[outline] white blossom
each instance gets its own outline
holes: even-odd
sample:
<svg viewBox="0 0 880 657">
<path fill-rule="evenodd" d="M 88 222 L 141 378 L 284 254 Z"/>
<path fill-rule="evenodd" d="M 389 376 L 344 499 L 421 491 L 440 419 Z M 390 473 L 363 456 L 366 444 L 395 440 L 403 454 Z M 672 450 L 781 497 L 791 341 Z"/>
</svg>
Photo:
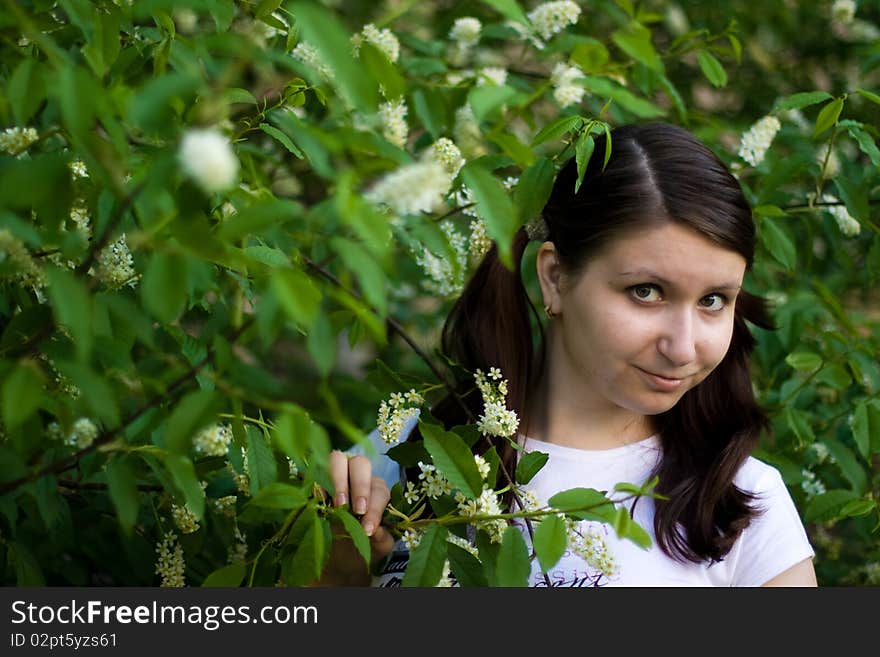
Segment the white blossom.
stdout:
<svg viewBox="0 0 880 657">
<path fill-rule="evenodd" d="M 418 479 L 422 482 L 420 485 L 422 493 L 432 499 L 436 499 L 443 495 L 452 493 L 452 485 L 440 471 L 432 464 L 425 464 L 419 460 L 418 465 L 420 472 Z"/>
<path fill-rule="evenodd" d="M 611 551 L 599 526 L 592 522 L 582 522 L 566 519 L 568 534 L 568 545 L 573 552 L 582 558 L 591 566 L 596 569 L 610 579 L 615 578 L 619 573 L 619 564 Z"/>
<path fill-rule="evenodd" d="M 228 139 L 217 130 L 212 128 L 202 129 L 192 128 L 185 133 L 181 141 L 178 157 L 184 171 L 200 186 L 208 193 L 220 192 L 231 188 L 236 182 L 239 170 L 239 162 Z"/>
<path fill-rule="evenodd" d="M 487 151 L 482 138 L 482 133 L 476 118 L 469 104 L 465 104 L 455 111 L 455 121 L 453 131 L 454 140 L 465 157 L 470 158 L 475 158 L 486 153 Z"/>
<path fill-rule="evenodd" d="M 423 533 L 414 529 L 407 529 L 402 539 L 408 550 L 412 551 L 417 547 L 422 537 Z"/>
<path fill-rule="evenodd" d="M 822 176 L 827 179 L 833 178 L 839 174 L 841 165 L 839 158 L 835 150 L 826 145 L 817 149 L 816 156 L 816 161 L 822 170 Z"/>
<path fill-rule="evenodd" d="M 193 439 L 194 448 L 197 454 L 209 456 L 226 456 L 229 444 L 232 440 L 233 436 L 231 426 L 227 424 L 215 424 L 204 429 L 197 434 Z"/>
<path fill-rule="evenodd" d="M 155 573 L 161 576 L 161 587 L 185 587 L 185 564 L 183 550 L 174 532 L 167 532 L 156 549 L 157 557 Z"/>
<path fill-rule="evenodd" d="M 70 161 L 68 165 L 74 178 L 88 178 L 89 176 L 85 163 L 82 160 L 78 159 L 76 160 Z"/>
<path fill-rule="evenodd" d="M 318 51 L 311 45 L 302 41 L 297 44 L 291 53 L 292 57 L 312 68 L 324 78 L 330 80 L 334 78 L 333 70 L 321 60 Z"/>
<path fill-rule="evenodd" d="M 16 126 L 4 130 L 0 135 L 0 150 L 15 155 L 21 155 L 34 143 L 38 140 L 39 136 L 36 130 L 30 127 L 24 128 Z"/>
<path fill-rule="evenodd" d="M 543 39 L 548 40 L 568 26 L 577 23 L 581 10 L 577 4 L 570 0 L 560 0 L 543 3 L 528 13 L 527 17 L 535 30 Z"/>
<path fill-rule="evenodd" d="M 455 20 L 452 28 L 449 33 L 449 38 L 465 47 L 472 47 L 478 43 L 482 26 L 481 22 L 477 18 L 471 17 L 462 17 Z"/>
<path fill-rule="evenodd" d="M 852 23 L 856 12 L 856 3 L 852 0 L 835 0 L 831 8 L 831 13 L 832 21 L 844 25 Z"/>
<path fill-rule="evenodd" d="M 765 116 L 752 125 L 742 137 L 738 155 L 744 160 L 753 166 L 758 166 L 764 159 L 766 152 L 781 126 L 779 120 L 773 116 Z"/>
<path fill-rule="evenodd" d="M 83 417 L 76 420 L 73 424 L 70 432 L 64 439 L 64 443 L 68 446 L 80 449 L 90 446 L 99 435 L 99 430 L 93 421 L 88 418 Z"/>
<path fill-rule="evenodd" d="M 452 140 L 444 137 L 434 142 L 430 148 L 430 157 L 441 164 L 448 173 L 453 177 L 458 174 L 465 162 L 459 149 Z"/>
<path fill-rule="evenodd" d="M 236 525 L 234 528 L 234 543 L 228 548 L 227 555 L 227 564 L 239 563 L 243 563 L 247 557 L 248 547 L 246 534 L 240 530 Z"/>
<path fill-rule="evenodd" d="M 404 149 L 406 143 L 409 129 L 406 119 L 408 109 L 403 97 L 395 100 L 382 103 L 379 107 L 379 116 L 383 129 L 383 135 L 390 142 Z"/>
<path fill-rule="evenodd" d="M 212 504 L 216 513 L 229 517 L 235 517 L 237 501 L 237 495 L 227 495 L 213 500 Z"/>
<path fill-rule="evenodd" d="M 468 251 L 465 236 L 456 231 L 451 221 L 445 219 L 440 225 L 440 229 L 445 233 L 454 254 L 453 258 L 443 255 L 435 254 L 423 246 L 421 252 L 415 252 L 415 261 L 423 270 L 429 279 L 424 284 L 425 289 L 439 296 L 444 297 L 456 295 L 463 289 L 468 261 Z"/>
<path fill-rule="evenodd" d="M 487 84 L 500 86 L 505 84 L 507 77 L 507 71 L 504 67 L 488 66 L 480 69 L 477 78 L 477 86 L 483 86 Z"/>
<path fill-rule="evenodd" d="M 496 516 L 503 515 L 503 511 L 499 502 L 498 496 L 493 489 L 485 485 L 480 496 L 475 499 L 468 499 L 461 492 L 456 493 L 455 499 L 458 504 L 459 515 L 469 519 L 472 525 L 478 529 L 483 529 L 489 536 L 492 543 L 500 543 L 507 526 L 506 520 L 499 518 L 482 518 L 478 516 Z"/>
<path fill-rule="evenodd" d="M 841 233 L 847 237 L 853 237 L 859 234 L 861 229 L 860 223 L 849 214 L 844 204 L 824 206 L 825 210 L 834 218 Z M 822 201 L 829 203 L 840 203 L 839 199 L 832 195 L 825 193 L 822 197 Z"/>
<path fill-rule="evenodd" d="M 39 290 L 45 287 L 46 283 L 45 275 L 22 242 L 12 234 L 9 229 L 0 229 L 0 264 L 11 263 L 14 272 L 12 276 L 21 284 L 27 287 L 32 287 Z"/>
<path fill-rule="evenodd" d="M 472 263 L 479 262 L 491 248 L 493 242 L 488 235 L 485 223 L 481 220 L 475 219 L 470 222 L 470 237 L 468 242 L 469 253 Z"/>
<path fill-rule="evenodd" d="M 353 47 L 355 56 L 359 56 L 359 52 L 361 43 L 366 42 L 374 46 L 383 53 L 393 63 L 397 62 L 399 55 L 400 45 L 396 36 L 387 27 L 380 31 L 374 24 L 370 23 L 365 25 L 360 33 L 352 37 Z"/>
<path fill-rule="evenodd" d="M 94 275 L 110 290 L 118 290 L 125 286 L 135 287 L 139 278 L 133 266 L 133 258 L 127 244 L 124 233 L 118 239 L 104 248 L 97 256 L 97 270 Z"/>
<path fill-rule="evenodd" d="M 413 389 L 405 393 L 393 393 L 388 401 L 382 401 L 378 412 L 377 425 L 382 441 L 389 445 L 395 444 L 400 441 L 405 424 L 413 417 L 418 417 L 420 411 L 418 407 L 424 403 L 424 398 Z"/>
<path fill-rule="evenodd" d="M 826 493 L 826 488 L 823 482 L 817 478 L 816 474 L 810 470 L 804 469 L 802 472 L 803 479 L 801 483 L 801 487 L 809 499 L 810 498 Z"/>
<path fill-rule="evenodd" d="M 444 167 L 433 159 L 428 158 L 423 161 L 405 165 L 383 177 L 366 195 L 367 199 L 374 203 L 388 206 L 398 215 L 415 214 L 432 211 L 441 204 L 451 186 L 452 179 Z"/>
<path fill-rule="evenodd" d="M 519 424 L 519 419 L 515 412 L 507 409 L 505 399 L 508 392 L 508 380 L 501 380 L 496 384 L 489 382 L 481 370 L 477 369 L 475 375 L 477 385 L 483 397 L 484 410 L 477 423 L 478 428 L 482 433 L 502 437 L 509 437 L 515 434 Z M 490 371 L 490 378 L 497 381 L 501 376 L 500 371 L 493 367 Z"/>
<path fill-rule="evenodd" d="M 196 532 L 200 527 L 197 518 L 187 505 L 180 506 L 172 504 L 171 509 L 171 513 L 175 524 L 182 533 L 187 534 Z"/>
<path fill-rule="evenodd" d="M 584 75 L 581 69 L 576 66 L 569 66 L 561 62 L 556 64 L 551 75 L 551 83 L 554 88 L 553 97 L 562 108 L 572 104 L 577 104 L 581 102 L 586 90 L 576 82 L 578 78 L 582 78 Z"/>
<path fill-rule="evenodd" d="M 74 225 L 76 230 L 86 239 L 90 239 L 92 231 L 91 232 L 90 218 L 87 207 L 82 201 L 77 201 L 70 210 L 70 218 Z"/>
</svg>

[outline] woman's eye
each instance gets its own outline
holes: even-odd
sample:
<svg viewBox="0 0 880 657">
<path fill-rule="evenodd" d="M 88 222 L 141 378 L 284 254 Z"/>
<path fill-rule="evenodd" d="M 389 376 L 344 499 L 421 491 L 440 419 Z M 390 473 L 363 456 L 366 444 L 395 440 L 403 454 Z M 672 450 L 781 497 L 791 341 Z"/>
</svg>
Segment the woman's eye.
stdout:
<svg viewBox="0 0 880 657">
<path fill-rule="evenodd" d="M 630 287 L 629 290 L 630 294 L 639 301 L 648 302 L 652 302 L 660 300 L 661 297 L 659 288 L 655 285 L 643 284 Z"/>
<path fill-rule="evenodd" d="M 721 311 L 726 305 L 727 298 L 722 295 L 717 293 L 708 295 L 701 300 L 701 304 L 705 308 L 711 311 Z"/>
</svg>

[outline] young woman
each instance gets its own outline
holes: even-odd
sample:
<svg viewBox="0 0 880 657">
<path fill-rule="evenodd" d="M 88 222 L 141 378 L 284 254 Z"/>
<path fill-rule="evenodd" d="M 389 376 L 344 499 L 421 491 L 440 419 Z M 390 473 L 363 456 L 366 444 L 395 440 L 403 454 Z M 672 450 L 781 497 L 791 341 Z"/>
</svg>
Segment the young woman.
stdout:
<svg viewBox="0 0 880 657">
<path fill-rule="evenodd" d="M 529 312 L 534 312 L 518 271 L 509 272 L 491 249 L 447 318 L 441 344 L 446 355 L 469 370 L 499 368 L 509 383 L 507 405 L 520 419 L 518 439 L 525 449 L 549 453 L 548 462 L 527 487 L 543 503 L 556 492 L 579 486 L 611 491 L 617 482 L 642 483 L 658 475 L 661 499 L 641 498 L 631 508 L 632 517 L 652 535 L 648 551 L 618 539 L 602 525 L 581 528 L 582 535 L 604 554 L 592 560 L 573 549 L 546 575 L 534 560 L 530 585 L 735 586 L 783 585 L 814 586 L 813 553 L 800 518 L 778 471 L 749 455 L 769 421 L 754 399 L 748 359 L 755 342 L 745 321 L 771 328 L 763 300 L 742 289 L 744 274 L 752 262 L 756 237 L 751 211 L 736 179 L 713 153 L 687 131 L 667 124 L 619 127 L 612 132 L 612 153 L 605 169 L 600 156 L 592 157 L 578 192 L 574 160 L 562 167 L 540 220 L 517 234 L 513 247 L 518 266 L 530 238 L 540 241 L 536 263 L 547 323 L 535 349 Z M 384 558 L 395 543 L 380 523 L 390 487 L 404 474 L 382 453 L 370 459 L 355 451 L 330 457 L 337 504 L 351 504 L 372 539 L 375 558 Z M 469 422 L 462 405 L 451 394 L 431 411 L 449 427 Z M 400 545 L 377 584 L 398 584 L 407 557 Z M 482 412 L 480 395 L 469 380 L 458 392 L 474 418 Z M 518 452 L 503 439 L 494 443 L 509 473 L 514 471 Z M 597 139 L 595 154 L 605 153 L 604 136 Z M 409 440 L 420 439 L 414 420 Z M 380 453 L 388 448 L 374 439 Z"/>
</svg>

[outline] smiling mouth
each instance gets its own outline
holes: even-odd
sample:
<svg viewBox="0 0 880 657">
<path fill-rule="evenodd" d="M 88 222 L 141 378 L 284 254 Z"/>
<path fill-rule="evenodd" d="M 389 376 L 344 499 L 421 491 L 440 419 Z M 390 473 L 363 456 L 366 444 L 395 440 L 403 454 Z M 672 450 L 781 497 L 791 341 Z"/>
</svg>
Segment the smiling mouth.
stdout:
<svg viewBox="0 0 880 657">
<path fill-rule="evenodd" d="M 653 388 L 663 391 L 671 392 L 679 389 L 686 377 L 680 378 L 671 378 L 655 374 L 636 366 L 636 368 L 642 373 Z"/>
</svg>

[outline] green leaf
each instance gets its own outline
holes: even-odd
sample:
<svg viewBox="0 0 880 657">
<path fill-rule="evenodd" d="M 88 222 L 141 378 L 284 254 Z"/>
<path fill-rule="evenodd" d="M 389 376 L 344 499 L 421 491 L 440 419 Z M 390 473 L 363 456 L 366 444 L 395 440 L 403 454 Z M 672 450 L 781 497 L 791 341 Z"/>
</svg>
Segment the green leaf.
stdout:
<svg viewBox="0 0 880 657">
<path fill-rule="evenodd" d="M 473 87 L 468 94 L 468 103 L 471 107 L 478 121 L 490 120 L 506 104 L 510 103 L 519 96 L 519 91 L 508 85 L 501 85 L 488 84 Z"/>
<path fill-rule="evenodd" d="M 370 75 L 365 75 L 365 68 L 357 64 L 353 58 L 350 39 L 345 28 L 331 12 L 313 2 L 302 0 L 290 4 L 303 39 L 317 50 L 320 59 L 333 70 L 335 84 L 344 98 L 356 109 L 366 114 L 374 114 L 377 104 L 377 96 L 378 82 Z"/>
<path fill-rule="evenodd" d="M 415 114 L 434 139 L 438 139 L 443 136 L 447 126 L 446 107 L 447 102 L 444 95 L 438 91 L 430 88 L 415 89 L 412 95 L 413 106 Z"/>
<path fill-rule="evenodd" d="M 284 225 L 292 220 L 302 217 L 303 209 L 301 205 L 292 201 L 280 199 L 272 199 L 251 204 L 224 220 L 220 225 L 217 231 L 217 237 L 226 241 L 236 240 L 247 235 L 259 233 L 270 228 L 276 228 Z"/>
<path fill-rule="evenodd" d="M 463 548 L 450 542 L 447 546 L 447 557 L 450 563 L 450 569 L 459 585 L 463 587 L 488 587 L 488 581 L 483 571 L 481 562 L 469 552 Z"/>
<path fill-rule="evenodd" d="M 867 515 L 876 509 L 878 506 L 876 501 L 871 499 L 866 500 L 854 500 L 848 503 L 841 509 L 839 513 L 841 517 L 855 517 Z"/>
<path fill-rule="evenodd" d="M 801 92 L 783 98 L 776 102 L 771 113 L 776 113 L 793 109 L 800 109 L 834 98 L 829 93 L 822 91 L 815 91 L 811 92 Z"/>
<path fill-rule="evenodd" d="M 438 524 L 431 524 L 422 536 L 416 548 L 411 551 L 409 561 L 402 582 L 402 586 L 409 587 L 433 587 L 439 582 L 446 558 L 448 529 Z"/>
<path fill-rule="evenodd" d="M 602 492 L 589 488 L 573 488 L 557 493 L 548 500 L 549 506 L 575 519 L 605 521 L 609 513 L 614 511 L 614 505 Z"/>
<path fill-rule="evenodd" d="M 130 536 L 139 512 L 141 500 L 137 487 L 134 473 L 124 457 L 117 457 L 108 460 L 106 467 L 106 473 L 109 493 L 117 514 L 121 526 L 125 534 Z"/>
<path fill-rule="evenodd" d="M 868 156 L 875 167 L 880 167 L 880 152 L 874 139 L 871 135 L 864 130 L 856 126 L 848 126 L 847 127 L 849 133 L 856 141 L 860 149 Z"/>
<path fill-rule="evenodd" d="M 530 24 L 526 15 L 516 0 L 480 0 L 485 4 L 493 8 L 508 19 L 526 26 Z"/>
<path fill-rule="evenodd" d="M 557 563 L 564 553 L 568 544 L 568 536 L 565 521 L 556 515 L 548 515 L 534 529 L 534 545 L 536 554 L 542 569 L 546 573 Z"/>
<path fill-rule="evenodd" d="M 392 100 L 404 97 L 406 93 L 406 81 L 397 68 L 384 53 L 367 41 L 361 43 L 359 54 L 360 63 L 372 76 L 375 80 L 380 81 L 383 88 L 385 98 Z"/>
<path fill-rule="evenodd" d="M 863 465 L 859 462 L 853 450 L 839 441 L 824 435 L 821 442 L 827 447 L 829 455 L 833 458 L 834 463 L 846 479 L 851 485 L 852 489 L 861 495 L 867 490 L 868 480 Z"/>
<path fill-rule="evenodd" d="M 761 205 L 754 208 L 754 212 L 759 215 L 769 217 L 785 217 L 786 213 L 782 209 L 775 205 L 769 204 Z"/>
<path fill-rule="evenodd" d="M 214 422 L 217 414 L 222 406 L 222 398 L 212 390 L 199 390 L 188 394 L 178 403 L 168 420 L 164 438 L 166 447 L 169 451 L 179 453 L 187 453 L 192 447 L 192 440 L 196 433 Z"/>
<path fill-rule="evenodd" d="M 249 468 L 250 490 L 251 494 L 255 496 L 259 491 L 277 480 L 277 466 L 267 437 L 251 425 L 246 426 L 248 438 L 247 455 Z"/>
<path fill-rule="evenodd" d="M 296 586 L 308 584 L 319 578 L 323 569 L 328 556 L 327 543 L 323 521 L 315 515 L 312 515 L 307 523 L 305 531 L 288 566 L 285 576 L 286 582 L 289 586 Z"/>
<path fill-rule="evenodd" d="M 610 54 L 604 44 L 597 40 L 588 38 L 587 40 L 579 43 L 575 47 L 571 52 L 569 58 L 575 64 L 585 73 L 596 73 L 602 71 L 610 59 Z"/>
<path fill-rule="evenodd" d="M 13 72 L 6 87 L 6 94 L 10 102 L 15 120 L 15 124 L 20 125 L 26 124 L 46 98 L 46 87 L 44 79 L 45 66 L 31 58 L 23 58 Z"/>
<path fill-rule="evenodd" d="M 16 577 L 16 585 L 20 587 L 43 587 L 46 585 L 44 576 L 39 563 L 33 555 L 23 544 L 16 542 L 9 542 L 9 560 L 13 563 Z"/>
<path fill-rule="evenodd" d="M 160 321 L 166 324 L 171 324 L 178 318 L 185 308 L 188 296 L 186 282 L 188 275 L 187 259 L 179 254 L 169 253 L 157 253 L 152 256 L 146 269 L 140 289 L 141 298 L 147 310 Z"/>
<path fill-rule="evenodd" d="M 577 194 L 582 183 L 584 175 L 594 150 L 595 143 L 591 135 L 587 132 L 582 132 L 577 141 L 575 150 L 576 154 L 577 178 L 575 186 L 575 194 Z"/>
<path fill-rule="evenodd" d="M 517 527 L 508 526 L 504 533 L 496 565 L 496 585 L 500 587 L 526 587 L 531 570 L 528 549 L 521 531 Z"/>
<path fill-rule="evenodd" d="M 194 75 L 175 72 L 163 75 L 148 81 L 139 88 L 130 104 L 129 119 L 131 123 L 142 128 L 145 132 L 170 133 L 178 124 L 175 114 L 175 109 L 180 103 L 188 104 L 200 88 L 200 79 Z"/>
<path fill-rule="evenodd" d="M 626 508 L 622 507 L 618 507 L 615 511 L 611 524 L 619 538 L 630 540 L 640 547 L 646 549 L 650 548 L 652 542 L 649 534 L 632 519 Z"/>
<path fill-rule="evenodd" d="M 518 166 L 524 169 L 532 165 L 535 160 L 535 155 L 531 149 L 520 141 L 516 136 L 508 133 L 501 133 L 499 134 L 492 134 L 488 137 L 490 141 L 494 143 L 500 147 L 504 153 L 511 157 Z"/>
<path fill-rule="evenodd" d="M 440 472 L 444 474 L 454 488 L 458 489 L 467 497 L 473 499 L 480 496 L 482 489 L 482 479 L 476 465 L 473 454 L 461 438 L 452 432 L 447 432 L 435 425 L 420 421 L 419 428 L 423 436 L 425 447 L 431 455 L 433 463 Z"/>
<path fill-rule="evenodd" d="M 244 579 L 247 572 L 247 566 L 243 563 L 237 562 L 222 567 L 210 573 L 203 581 L 201 587 L 239 587 Z"/>
<path fill-rule="evenodd" d="M 359 520 L 354 517 L 345 507 L 333 507 L 332 511 L 334 515 L 340 519 L 347 532 L 350 536 L 356 548 L 363 559 L 365 564 L 369 564 L 371 560 L 371 553 L 370 540 Z"/>
<path fill-rule="evenodd" d="M 549 458 L 549 454 L 536 451 L 532 451 L 522 455 L 517 464 L 515 475 L 516 482 L 523 485 L 528 483 L 544 466 Z"/>
<path fill-rule="evenodd" d="M 84 283 L 72 273 L 63 269 L 52 267 L 47 267 L 46 272 L 49 284 L 48 293 L 57 321 L 68 328 L 77 350 L 78 358 L 83 362 L 88 361 L 91 351 L 93 338 L 92 325 L 92 299 Z"/>
<path fill-rule="evenodd" d="M 257 492 L 249 502 L 255 506 L 266 508 L 285 509 L 291 510 L 300 508 L 305 505 L 307 501 L 307 497 L 303 490 L 289 484 L 278 482 L 274 482 L 266 485 Z"/>
<path fill-rule="evenodd" d="M 553 164 L 549 159 L 541 157 L 522 173 L 514 191 L 514 204 L 519 210 L 519 218 L 523 225 L 541 213 L 552 191 L 556 172 Z"/>
<path fill-rule="evenodd" d="M 852 378 L 845 368 L 838 364 L 834 363 L 825 366 L 814 378 L 815 382 L 827 385 L 832 388 L 839 391 L 845 390 L 852 382 Z"/>
<path fill-rule="evenodd" d="M 321 294 L 309 277 L 297 270 L 291 269 L 280 269 L 272 272 L 271 279 L 271 288 L 282 308 L 292 321 L 302 323 L 306 328 L 311 327 L 320 309 Z"/>
<path fill-rule="evenodd" d="M 759 236 L 760 240 L 770 254 L 775 259 L 787 269 L 791 271 L 795 270 L 797 262 L 797 253 L 794 245 L 787 233 L 778 222 L 768 217 L 764 217 L 760 224 L 759 231 Z"/>
<path fill-rule="evenodd" d="M 817 496 L 810 501 L 804 513 L 804 522 L 809 523 L 822 522 L 835 520 L 842 517 L 841 512 L 847 504 L 859 498 L 858 494 L 850 490 L 837 489 L 831 490 Z"/>
<path fill-rule="evenodd" d="M 863 89 L 857 89 L 856 93 L 860 95 L 874 103 L 880 105 L 880 95 L 870 91 Z"/>
<path fill-rule="evenodd" d="M 176 486 L 182 494 L 186 505 L 199 520 L 203 519 L 204 513 L 205 496 L 191 460 L 182 454 L 166 454 L 164 460 L 165 466 L 170 473 Z"/>
<path fill-rule="evenodd" d="M 32 361 L 20 361 L 3 383 L 2 397 L 3 422 L 10 431 L 19 427 L 39 408 L 42 402 L 44 377 L 37 364 Z"/>
<path fill-rule="evenodd" d="M 844 105 L 844 98 L 837 98 L 825 105 L 819 113 L 817 117 L 813 133 L 815 138 L 836 124 L 838 120 Z"/>
<path fill-rule="evenodd" d="M 460 174 L 465 184 L 472 191 L 479 216 L 485 222 L 488 234 L 497 244 L 499 251 L 499 258 L 508 269 L 513 269 L 511 248 L 514 235 L 519 228 L 518 215 L 509 195 L 501 183 L 493 175 L 483 160 L 477 159 L 470 162 L 463 167 Z"/>
<path fill-rule="evenodd" d="M 666 116 L 666 110 L 643 98 L 638 97 L 627 89 L 607 79 L 594 76 L 587 76 L 577 81 L 589 91 L 598 96 L 610 99 L 616 104 L 641 119 L 648 119 Z"/>
<path fill-rule="evenodd" d="M 824 364 L 821 356 L 812 352 L 792 352 L 785 357 L 785 362 L 795 370 L 803 372 L 812 373 Z"/>
<path fill-rule="evenodd" d="M 540 144 L 560 137 L 569 132 L 579 130 L 585 121 L 581 116 L 566 116 L 558 119 L 543 128 L 536 134 L 531 143 L 533 148 Z"/>
<path fill-rule="evenodd" d="M 645 65 L 650 69 L 659 73 L 664 73 L 664 68 L 662 60 L 657 53 L 651 41 L 651 30 L 637 22 L 632 22 L 627 27 L 612 34 L 611 38 L 618 47 L 635 60 Z"/>
<path fill-rule="evenodd" d="M 272 137 L 280 143 L 291 153 L 299 159 L 304 159 L 304 155 L 302 152 L 284 132 L 266 123 L 260 123 L 259 128 L 264 132 Z"/>
<path fill-rule="evenodd" d="M 787 425 L 795 435 L 800 443 L 800 445 L 805 447 L 814 443 L 816 439 L 814 432 L 811 425 L 812 416 L 804 411 L 799 410 L 791 407 L 786 407 L 784 413 Z"/>
<path fill-rule="evenodd" d="M 313 325 L 309 331 L 306 343 L 307 349 L 315 363 L 322 378 L 326 378 L 330 373 L 337 355 L 337 349 L 336 334 L 326 316 L 322 313 L 317 315 Z"/>
<path fill-rule="evenodd" d="M 721 64 L 712 54 L 705 50 L 699 50 L 697 56 L 699 65 L 703 73 L 713 86 L 718 88 L 723 87 L 727 84 L 728 80 L 726 72 Z"/>
<path fill-rule="evenodd" d="M 872 454 L 880 453 L 880 403 L 875 400 L 861 401 L 857 404 L 853 417 L 851 427 L 855 441 L 860 453 L 868 461 Z"/>
<path fill-rule="evenodd" d="M 388 294 L 389 284 L 388 279 L 381 267 L 371 255 L 363 246 L 341 237 L 333 237 L 330 241 L 330 249 L 341 257 L 346 267 L 350 269 L 357 277 L 367 301 L 383 315 L 387 314 L 388 306 Z"/>
</svg>

